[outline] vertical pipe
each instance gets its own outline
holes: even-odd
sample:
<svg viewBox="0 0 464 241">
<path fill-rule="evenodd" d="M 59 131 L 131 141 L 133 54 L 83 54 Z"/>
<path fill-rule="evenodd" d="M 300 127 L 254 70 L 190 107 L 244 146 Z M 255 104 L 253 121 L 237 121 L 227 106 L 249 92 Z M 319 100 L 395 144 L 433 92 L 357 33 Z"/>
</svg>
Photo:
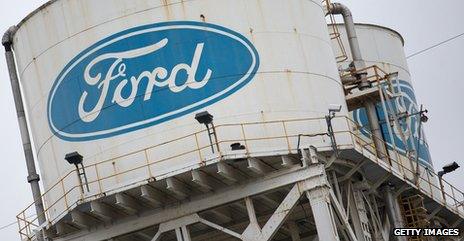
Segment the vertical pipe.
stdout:
<svg viewBox="0 0 464 241">
<path fill-rule="evenodd" d="M 330 8 L 330 12 L 328 13 L 335 14 L 340 14 L 343 16 L 346 30 L 350 48 L 351 53 L 354 63 L 354 67 L 357 69 L 362 69 L 366 67 L 362 57 L 358 39 L 352 14 L 349 8 L 340 3 L 333 3 Z"/>
<path fill-rule="evenodd" d="M 333 3 L 329 10 L 329 14 L 340 14 L 343 16 L 353 61 L 352 65 L 350 67 L 356 70 L 363 70 L 366 66 L 361 53 L 352 14 L 349 8 L 339 3 Z M 364 101 L 364 107 L 366 111 L 375 148 L 378 157 L 385 161 L 388 161 L 388 155 L 381 130 L 377 114 L 375 101 L 369 100 Z M 392 192 L 391 187 L 387 186 L 386 185 L 384 195 L 384 200 L 386 204 L 388 216 L 392 223 L 393 227 L 399 228 L 403 227 L 401 215 L 398 203 Z M 367 74 L 361 73 L 354 77 L 361 80 L 358 87 L 361 91 L 372 86 L 369 81 L 362 79 Z M 397 241 L 406 241 L 406 238 L 402 237 L 397 237 Z"/>
<path fill-rule="evenodd" d="M 372 137 L 376 150 L 377 156 L 381 159 L 385 161 L 389 160 L 388 159 L 388 155 L 386 149 L 384 140 L 379 122 L 379 119 L 377 114 L 376 107 L 375 103 L 372 101 L 365 101 L 364 104 L 364 108 L 365 108 L 369 123 Z"/>
<path fill-rule="evenodd" d="M 28 126 L 26 119 L 21 93 L 15 62 L 14 54 L 12 50 L 12 37 L 17 28 L 14 25 L 5 33 L 2 39 L 2 44 L 5 49 L 5 53 L 9 74 L 15 105 L 21 136 L 23 148 L 28 174 L 27 180 L 30 184 L 33 196 L 34 202 L 39 224 L 44 224 L 46 221 L 39 182 L 40 178 L 37 173 L 33 155 Z"/>
<path fill-rule="evenodd" d="M 348 39 L 353 60 L 352 67 L 356 70 L 360 70 L 365 68 L 366 66 L 362 56 L 352 14 L 348 7 L 342 4 L 338 3 L 333 3 L 329 9 L 329 14 L 340 14 L 343 16 Z M 376 149 L 377 156 L 383 160 L 387 160 L 387 150 L 384 143 L 378 117 L 376 111 L 375 102 L 367 99 L 364 103 L 364 107 L 366 111 L 369 122 L 370 128 L 372 134 L 372 138 Z M 361 90 L 371 87 L 371 83 L 367 80 L 362 80 L 358 87 Z M 355 78 L 362 79 L 365 74 L 360 74 Z"/>
<path fill-rule="evenodd" d="M 385 205 L 386 205 L 386 209 L 387 215 L 391 223 L 392 228 L 404 228 L 404 226 L 401 218 L 401 214 L 399 208 L 398 203 L 394 196 L 392 189 L 392 187 L 388 185 L 385 185 L 383 189 Z M 394 237 L 390 232 L 390 236 L 394 238 L 394 240 L 401 241 L 407 241 L 407 237 Z"/>
</svg>

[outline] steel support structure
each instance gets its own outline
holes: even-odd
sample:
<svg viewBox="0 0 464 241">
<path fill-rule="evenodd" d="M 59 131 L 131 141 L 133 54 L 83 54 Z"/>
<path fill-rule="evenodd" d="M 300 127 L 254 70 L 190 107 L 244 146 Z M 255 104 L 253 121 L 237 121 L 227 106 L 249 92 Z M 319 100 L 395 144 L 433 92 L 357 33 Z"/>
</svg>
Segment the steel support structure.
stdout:
<svg viewBox="0 0 464 241">
<path fill-rule="evenodd" d="M 262 228 L 260 227 L 251 197 L 244 198 L 246 204 L 249 220 L 249 224 L 243 233 L 238 233 L 200 217 L 197 213 L 179 218 L 160 224 L 160 228 L 151 241 L 159 241 L 163 233 L 174 230 L 178 241 L 191 241 L 187 226 L 197 223 L 201 223 L 224 233 L 228 235 L 244 241 L 268 241 L 272 239 L 292 211 L 295 206 L 302 195 L 306 195 L 310 203 L 316 225 L 319 240 L 334 241 L 339 241 L 338 231 L 334 214 L 331 203 L 331 191 L 324 174 L 295 183 L 290 191 Z M 295 231 L 295 226 L 293 226 L 292 237 L 293 240 L 301 240 L 297 231 Z"/>
<path fill-rule="evenodd" d="M 339 14 L 343 16 L 348 39 L 353 60 L 351 67 L 353 71 L 365 69 L 366 65 L 364 60 L 363 60 L 352 14 L 349 8 L 342 4 L 338 3 L 333 3 L 329 8 L 329 14 Z M 378 157 L 384 161 L 389 163 L 388 153 L 383 135 L 381 129 L 376 108 L 376 102 L 367 98 L 364 102 L 364 106 L 370 127 L 371 135 L 375 148 Z M 371 83 L 363 78 L 368 73 L 360 73 L 352 77 L 360 80 L 358 87 L 360 91 L 371 88 Z M 399 212 L 393 212 L 393 210 L 389 210 L 389 217 L 392 222 L 394 227 L 400 228 L 400 221 L 402 218 Z M 398 201 L 389 197 L 393 195 L 386 195 L 384 201 L 394 206 L 398 206 Z M 377 187 L 372 188 L 377 190 Z M 380 184 L 384 182 L 381 180 Z M 402 240 L 400 237 L 398 240 Z"/>
<path fill-rule="evenodd" d="M 171 207 L 145 213 L 138 216 L 114 222 L 109 226 L 102 225 L 90 230 L 55 239 L 60 241 L 71 240 L 83 240 L 88 241 L 107 240 L 147 228 L 158 226 L 157 233 L 153 236 L 152 241 L 159 241 L 166 232 L 174 232 L 178 241 L 191 241 L 189 226 L 197 223 L 201 223 L 226 235 L 243 241 L 267 241 L 273 239 L 282 226 L 289 233 L 293 240 L 301 240 L 297 225 L 291 219 L 288 225 L 283 226 L 302 197 L 306 197 L 309 201 L 319 240 L 334 241 L 340 241 L 339 233 L 340 231 L 352 241 L 358 241 L 343 208 L 336 197 L 327 178 L 325 164 L 321 162 L 314 148 L 302 150 L 304 166 L 297 165 L 291 168 L 285 169 L 270 173 L 258 179 L 245 183 L 234 185 L 225 190 L 209 193 Z M 245 201 L 249 222 L 243 232 L 234 231 L 230 229 L 201 216 L 201 212 L 229 203 L 241 200 Z M 279 188 L 290 187 L 289 191 L 265 223 L 260 226 L 255 209 L 253 197 Z"/>
</svg>

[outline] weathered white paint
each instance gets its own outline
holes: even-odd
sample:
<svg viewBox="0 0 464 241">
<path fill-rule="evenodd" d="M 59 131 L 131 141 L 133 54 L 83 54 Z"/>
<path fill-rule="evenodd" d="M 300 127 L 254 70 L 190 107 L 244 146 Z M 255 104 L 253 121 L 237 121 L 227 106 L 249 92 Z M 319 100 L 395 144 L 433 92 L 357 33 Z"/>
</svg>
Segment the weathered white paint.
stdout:
<svg viewBox="0 0 464 241">
<path fill-rule="evenodd" d="M 145 165 L 147 161 L 153 163 L 151 170 L 141 169 L 103 180 L 101 186 L 103 192 L 119 189 L 151 177 L 164 176 L 188 167 L 201 165 L 197 152 L 166 161 L 162 159 L 195 149 L 195 138 L 186 138 L 172 144 L 151 148 L 160 143 L 198 131 L 205 128 L 194 120 L 194 113 L 155 126 L 114 137 L 89 142 L 66 142 L 53 135 L 47 121 L 47 99 L 55 79 L 68 62 L 85 49 L 98 41 L 115 33 L 137 26 L 174 20 L 203 21 L 223 26 L 240 33 L 249 39 L 257 49 L 261 62 L 258 74 L 247 86 L 223 100 L 205 108 L 215 116 L 215 124 L 254 122 L 288 119 L 322 117 L 326 115 L 329 104 L 339 104 L 343 106 L 340 116 L 347 116 L 344 98 L 320 1 L 315 0 L 120 0 L 60 0 L 51 2 L 37 11 L 22 22 L 14 38 L 14 47 L 35 147 L 45 190 L 49 189 L 74 168 L 63 159 L 66 153 L 77 151 L 84 156 L 86 165 L 97 163 L 109 159 L 115 159 L 98 166 L 98 176 L 103 177 Z M 247 138 L 269 137 L 283 134 L 283 126 L 279 123 L 246 127 Z M 279 152 L 287 149 L 286 140 L 279 139 L 259 142 L 248 142 L 248 152 Z M 301 122 L 287 128 L 288 134 L 293 135 L 326 132 L 325 120 L 309 123 Z M 241 138 L 240 127 L 218 129 L 219 140 Z M 305 138 L 302 144 L 329 147 L 331 143 L 327 137 Z M 45 202 L 48 206 L 64 194 L 61 187 L 52 189 L 45 197 Z M 64 180 L 64 189 L 68 190 L 77 184 L 77 177 L 73 174 Z M 51 218 L 61 213 L 66 206 L 62 199 L 50 212 Z M 69 204 L 80 198 L 79 189 L 73 189 L 67 197 Z M 348 130 L 347 124 L 334 120 L 335 131 Z M 90 168 L 86 171 L 91 181 L 96 179 L 97 170 Z M 208 137 L 204 134 L 198 137 L 201 146 L 209 145 Z M 345 136 L 340 136 L 337 140 L 339 145 L 347 144 L 352 140 Z M 90 186 L 91 194 L 99 192 L 99 186 L 95 183 Z M 230 150 L 229 143 L 221 143 L 221 149 Z M 205 157 L 212 154 L 207 147 L 201 154 Z M 296 139 L 291 139 L 292 148 L 296 148 Z"/>
<path fill-rule="evenodd" d="M 398 72 L 398 79 L 409 82 L 412 87 L 413 85 L 404 49 L 404 39 L 399 33 L 394 30 L 381 26 L 369 24 L 356 24 L 356 29 L 362 54 L 367 66 L 376 65 L 388 73 Z M 439 185 L 436 177 L 427 171 L 423 166 L 419 166 L 421 176 L 420 185 L 422 189 L 431 192 L 435 195 L 440 196 Z M 414 178 L 415 163 L 411 164 L 405 157 L 401 157 L 401 161 L 405 167 L 413 172 L 407 170 L 403 171 L 408 179 L 413 180 Z M 343 43 L 347 50 L 349 46 L 344 25 L 338 25 Z M 342 68 L 347 68 L 352 58 L 349 50 L 347 51 L 348 59 L 338 64 Z M 334 54 L 340 56 L 340 49 L 334 40 L 332 42 Z M 396 154 L 390 151 L 390 156 L 396 160 Z M 401 173 L 401 168 L 393 162 L 393 166 L 397 166 Z M 432 187 L 426 180 L 430 180 L 433 184 Z M 424 133 L 422 133 L 422 139 L 426 140 Z M 398 134 L 397 129 L 392 129 Z M 422 124 L 422 130 L 426 127 Z M 402 86 L 404 92 L 405 91 L 404 86 Z M 408 138 L 408 133 L 405 133 Z M 354 115 L 353 112 L 349 114 Z"/>
</svg>

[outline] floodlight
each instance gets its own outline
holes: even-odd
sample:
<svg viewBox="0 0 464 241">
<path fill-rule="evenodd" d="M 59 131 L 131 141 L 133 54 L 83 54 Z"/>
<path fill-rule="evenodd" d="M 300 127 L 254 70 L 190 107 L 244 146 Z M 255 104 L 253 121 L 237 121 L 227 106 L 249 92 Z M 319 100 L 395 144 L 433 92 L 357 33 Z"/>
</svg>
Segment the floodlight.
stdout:
<svg viewBox="0 0 464 241">
<path fill-rule="evenodd" d="M 212 123 L 213 119 L 213 115 L 211 115 L 208 111 L 204 111 L 204 112 L 199 113 L 195 115 L 195 119 L 201 124 L 203 124 L 207 125 Z"/>
<path fill-rule="evenodd" d="M 65 155 L 65 160 L 68 161 L 69 164 L 77 165 L 81 164 L 83 160 L 83 156 L 81 155 L 77 152 L 73 152 Z"/>
</svg>

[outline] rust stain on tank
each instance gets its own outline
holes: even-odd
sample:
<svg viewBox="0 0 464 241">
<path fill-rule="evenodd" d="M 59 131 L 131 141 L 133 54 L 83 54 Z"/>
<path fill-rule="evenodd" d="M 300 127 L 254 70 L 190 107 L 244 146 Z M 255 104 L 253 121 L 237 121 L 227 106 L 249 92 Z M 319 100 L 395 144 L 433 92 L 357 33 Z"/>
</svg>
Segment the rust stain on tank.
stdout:
<svg viewBox="0 0 464 241">
<path fill-rule="evenodd" d="M 285 69 L 285 74 L 287 83 L 291 92 L 293 93 L 297 93 L 296 91 L 294 92 L 293 78 L 292 70 L 288 69 Z M 293 103 L 297 103 L 296 97 L 293 95 L 291 95 L 292 101 Z"/>
<path fill-rule="evenodd" d="M 182 12 L 183 15 L 182 15 L 185 19 L 187 16 L 185 6 L 185 0 L 181 0 L 181 4 Z"/>
<path fill-rule="evenodd" d="M 249 31 L 250 33 L 250 41 L 254 44 L 255 43 L 254 34 L 253 35 L 254 29 L 252 28 L 251 27 Z"/>
<path fill-rule="evenodd" d="M 171 5 L 170 0 L 162 0 L 163 6 L 163 8 L 165 12 L 166 18 L 167 20 L 171 20 L 172 18 L 172 14 L 170 6 Z"/>
<path fill-rule="evenodd" d="M 116 181 L 118 184 L 120 180 L 119 179 L 118 173 L 116 165 L 116 163 L 114 160 L 112 163 L 113 171 L 113 175 L 114 173 Z"/>
</svg>

